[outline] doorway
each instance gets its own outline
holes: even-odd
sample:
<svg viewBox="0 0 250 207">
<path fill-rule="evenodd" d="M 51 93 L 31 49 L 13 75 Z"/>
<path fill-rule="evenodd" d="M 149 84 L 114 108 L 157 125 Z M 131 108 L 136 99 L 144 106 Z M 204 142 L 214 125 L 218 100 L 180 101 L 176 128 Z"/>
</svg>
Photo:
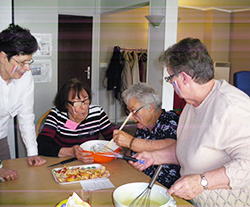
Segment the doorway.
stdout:
<svg viewBox="0 0 250 207">
<path fill-rule="evenodd" d="M 70 15 L 59 15 L 58 36 L 58 89 L 60 89 L 64 83 L 68 80 L 72 78 L 76 78 L 84 82 L 91 88 L 91 68 L 92 46 L 92 35 L 93 17 L 80 16 Z"/>
</svg>

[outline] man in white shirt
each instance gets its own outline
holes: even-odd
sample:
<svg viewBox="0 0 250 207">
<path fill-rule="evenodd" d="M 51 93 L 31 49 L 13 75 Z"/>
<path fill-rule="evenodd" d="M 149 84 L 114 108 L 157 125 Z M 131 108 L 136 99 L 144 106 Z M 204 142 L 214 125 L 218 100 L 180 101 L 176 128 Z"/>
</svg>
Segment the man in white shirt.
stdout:
<svg viewBox="0 0 250 207">
<path fill-rule="evenodd" d="M 8 123 L 11 117 L 17 116 L 19 127 L 23 141 L 26 147 L 29 165 L 39 166 L 45 163 L 47 161 L 38 156 L 34 119 L 35 116 L 33 112 L 34 94 L 34 83 L 30 69 L 30 66 L 33 62 L 32 56 L 38 48 L 38 45 L 36 40 L 31 34 L 29 30 L 13 24 L 10 24 L 8 28 L 4 30 L 0 34 L 0 95 L 1 99 L 0 104 L 0 160 L 10 159 L 10 153 L 7 139 L 8 133 Z M 17 178 L 17 172 L 13 170 L 9 170 L 2 168 L 0 170 L 0 179 L 1 181 L 14 179 Z"/>
</svg>

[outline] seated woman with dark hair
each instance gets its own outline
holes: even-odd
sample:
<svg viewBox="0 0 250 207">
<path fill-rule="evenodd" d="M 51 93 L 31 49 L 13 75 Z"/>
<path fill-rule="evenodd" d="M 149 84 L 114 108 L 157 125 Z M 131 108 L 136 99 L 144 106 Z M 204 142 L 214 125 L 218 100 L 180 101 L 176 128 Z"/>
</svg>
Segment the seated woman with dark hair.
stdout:
<svg viewBox="0 0 250 207">
<path fill-rule="evenodd" d="M 93 157 L 88 153 L 84 153 L 79 145 L 86 141 L 98 139 L 100 132 L 104 138 L 109 141 L 112 137 L 114 128 L 102 107 L 97 105 L 91 105 L 91 93 L 87 86 L 78 80 L 76 79 L 71 79 L 66 82 L 58 92 L 54 100 L 55 107 L 53 107 L 47 117 L 42 130 L 37 137 L 39 155 L 58 157 L 75 157 L 85 163 L 93 163 Z"/>
</svg>

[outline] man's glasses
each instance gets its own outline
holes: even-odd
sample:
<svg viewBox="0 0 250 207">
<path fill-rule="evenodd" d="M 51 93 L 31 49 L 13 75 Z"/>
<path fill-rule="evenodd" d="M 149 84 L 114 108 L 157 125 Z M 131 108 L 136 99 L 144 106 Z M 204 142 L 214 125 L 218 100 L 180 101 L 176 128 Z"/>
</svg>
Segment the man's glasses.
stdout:
<svg viewBox="0 0 250 207">
<path fill-rule="evenodd" d="M 175 74 L 165 77 L 164 78 L 166 82 L 171 83 L 172 80 L 174 76 L 175 76 L 182 72 L 183 71 L 180 71 Z"/>
<path fill-rule="evenodd" d="M 26 65 L 26 64 L 30 65 L 35 62 L 34 61 L 33 59 L 32 59 L 27 62 L 20 62 L 15 59 L 12 57 L 12 59 L 22 67 Z"/>
<path fill-rule="evenodd" d="M 68 103 L 72 105 L 74 107 L 81 107 L 82 104 L 87 105 L 89 105 L 90 101 L 89 99 L 86 99 L 82 101 L 78 101 L 74 102 L 68 101 Z"/>
</svg>

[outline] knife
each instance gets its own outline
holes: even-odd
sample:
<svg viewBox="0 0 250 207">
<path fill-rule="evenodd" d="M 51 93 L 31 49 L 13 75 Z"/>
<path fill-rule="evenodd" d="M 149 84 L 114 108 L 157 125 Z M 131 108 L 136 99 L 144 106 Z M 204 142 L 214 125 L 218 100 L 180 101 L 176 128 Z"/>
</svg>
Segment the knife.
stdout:
<svg viewBox="0 0 250 207">
<path fill-rule="evenodd" d="M 58 163 L 53 164 L 49 166 L 46 167 L 51 167 L 62 164 L 62 165 L 76 160 L 78 159 L 75 157 L 73 158 L 69 158 L 71 159 L 64 160 Z"/>
<path fill-rule="evenodd" d="M 123 159 L 127 161 L 139 162 L 141 164 L 145 164 L 145 160 L 142 161 L 132 157 L 124 155 L 117 153 L 113 152 L 111 152 L 116 154 L 105 154 L 101 153 L 103 154 L 98 154 L 98 156 L 102 156 L 109 157 L 119 158 Z"/>
</svg>

